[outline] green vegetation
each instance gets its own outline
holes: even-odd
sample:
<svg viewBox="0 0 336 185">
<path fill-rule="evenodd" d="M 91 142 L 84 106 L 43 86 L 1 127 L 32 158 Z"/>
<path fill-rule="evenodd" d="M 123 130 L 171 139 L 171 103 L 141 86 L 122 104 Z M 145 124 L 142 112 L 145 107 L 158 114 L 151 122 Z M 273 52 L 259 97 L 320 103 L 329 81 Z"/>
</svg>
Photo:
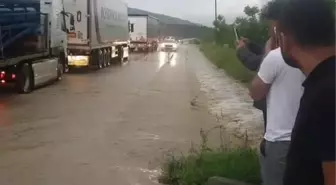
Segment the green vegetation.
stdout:
<svg viewBox="0 0 336 185">
<path fill-rule="evenodd" d="M 225 70 L 227 74 L 242 83 L 249 83 L 253 76 L 253 73 L 244 67 L 241 63 L 237 58 L 235 49 L 229 48 L 230 47 L 225 47 L 210 43 L 202 43 L 200 48 L 204 55 L 217 66 Z"/>
<path fill-rule="evenodd" d="M 215 40 L 216 44 L 220 45 L 227 44 L 232 48 L 234 48 L 236 39 L 234 31 L 234 26 L 238 32 L 239 36 L 247 38 L 256 43 L 263 45 L 267 41 L 268 37 L 268 26 L 267 21 L 261 18 L 261 14 L 264 8 L 260 10 L 258 7 L 254 6 L 255 7 L 246 6 L 244 9 L 245 16 L 237 17 L 235 21 L 231 24 L 227 23 L 224 16 L 220 15 L 218 16 L 217 20 L 213 23 L 215 28 L 214 30 Z"/>
<path fill-rule="evenodd" d="M 226 151 L 213 151 L 203 152 L 200 154 L 190 154 L 189 156 L 176 158 L 172 157 L 165 165 L 165 175 L 160 182 L 162 182 L 173 185 L 201 185 L 205 183 L 208 179 L 214 176 L 219 176 L 241 181 L 247 183 L 260 184 L 261 182 L 259 170 L 260 169 L 258 159 L 258 155 L 256 151 L 251 149 L 233 149 Z"/>
<path fill-rule="evenodd" d="M 210 178 L 214 176 L 220 176 L 248 183 L 257 184 L 261 184 L 260 169 L 258 158 L 258 153 L 256 150 L 246 147 L 231 149 L 222 145 L 217 150 L 213 150 L 207 147 L 207 138 L 201 130 L 202 142 L 199 148 L 191 147 L 189 154 L 186 156 L 182 155 L 178 157 L 170 155 L 163 166 L 163 173 L 160 179 L 161 183 L 173 185 L 203 185 Z"/>
</svg>

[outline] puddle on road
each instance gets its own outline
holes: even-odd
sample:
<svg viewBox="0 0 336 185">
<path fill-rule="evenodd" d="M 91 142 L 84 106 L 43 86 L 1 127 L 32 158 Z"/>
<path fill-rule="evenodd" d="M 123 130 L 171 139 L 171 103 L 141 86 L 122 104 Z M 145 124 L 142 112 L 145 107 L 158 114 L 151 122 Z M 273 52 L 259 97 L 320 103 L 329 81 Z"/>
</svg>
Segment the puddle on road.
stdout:
<svg viewBox="0 0 336 185">
<path fill-rule="evenodd" d="M 160 139 L 159 135 L 149 133 L 141 132 L 139 133 L 137 133 L 137 135 L 135 137 L 140 140 L 158 140 Z"/>
<path fill-rule="evenodd" d="M 216 116 L 227 128 L 236 132 L 235 134 L 241 135 L 247 132 L 250 140 L 257 142 L 262 134 L 263 130 L 263 126 L 262 113 L 253 107 L 251 98 L 249 97 L 247 89 L 241 86 L 240 84 L 229 77 L 221 70 L 206 60 L 204 56 L 201 53 L 197 52 L 196 56 L 189 56 L 189 64 L 191 64 L 201 85 L 201 91 L 205 93 L 208 101 L 208 105 L 210 114 Z"/>
<path fill-rule="evenodd" d="M 169 66 L 174 67 L 177 65 L 178 57 L 177 59 L 178 53 L 174 53 L 164 52 L 160 51 L 158 55 L 159 56 L 159 60 L 158 69 L 159 71 L 165 64 L 169 64 Z"/>
</svg>

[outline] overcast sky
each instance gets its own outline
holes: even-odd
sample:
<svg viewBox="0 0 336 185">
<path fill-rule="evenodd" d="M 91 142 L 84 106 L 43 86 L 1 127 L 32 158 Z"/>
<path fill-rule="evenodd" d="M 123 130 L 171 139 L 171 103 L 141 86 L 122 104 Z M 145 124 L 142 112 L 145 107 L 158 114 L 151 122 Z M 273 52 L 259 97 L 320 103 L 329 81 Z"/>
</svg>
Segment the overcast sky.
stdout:
<svg viewBox="0 0 336 185">
<path fill-rule="evenodd" d="M 137 8 L 153 12 L 160 13 L 184 19 L 203 24 L 207 25 L 211 25 L 214 18 L 214 0 L 124 0 L 128 3 L 129 7 Z M 260 6 L 268 0 L 218 0 L 218 14 L 224 15 L 226 19 L 230 22 L 234 20 L 238 16 L 243 15 L 243 8 L 247 5 L 255 5 Z"/>
</svg>

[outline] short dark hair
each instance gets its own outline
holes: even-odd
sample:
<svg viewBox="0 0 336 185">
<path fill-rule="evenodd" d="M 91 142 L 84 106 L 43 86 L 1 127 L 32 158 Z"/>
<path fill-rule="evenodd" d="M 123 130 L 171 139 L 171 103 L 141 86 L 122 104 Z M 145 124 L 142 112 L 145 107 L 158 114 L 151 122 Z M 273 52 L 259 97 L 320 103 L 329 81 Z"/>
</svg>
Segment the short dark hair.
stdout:
<svg viewBox="0 0 336 185">
<path fill-rule="evenodd" d="M 280 18 L 282 7 L 280 6 L 284 5 L 279 1 L 275 0 L 271 0 L 273 1 L 269 1 L 262 9 L 261 13 L 261 17 L 262 19 L 271 20 L 278 20 Z"/>
<path fill-rule="evenodd" d="M 282 5 L 283 9 L 281 15 L 278 19 L 281 31 L 286 32 L 292 35 L 301 46 L 321 46 L 325 47 L 327 46 L 331 46 L 335 44 L 335 15 L 333 7 L 335 4 L 334 0 L 276 0 L 278 1 L 282 1 Z"/>
</svg>

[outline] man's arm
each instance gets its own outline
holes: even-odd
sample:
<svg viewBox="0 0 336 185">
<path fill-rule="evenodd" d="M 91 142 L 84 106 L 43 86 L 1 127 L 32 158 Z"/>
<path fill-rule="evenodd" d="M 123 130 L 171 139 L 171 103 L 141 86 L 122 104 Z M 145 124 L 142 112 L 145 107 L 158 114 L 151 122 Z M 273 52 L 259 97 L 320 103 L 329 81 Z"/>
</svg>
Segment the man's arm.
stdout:
<svg viewBox="0 0 336 185">
<path fill-rule="evenodd" d="M 242 63 L 246 68 L 252 71 L 257 71 L 259 68 L 262 61 L 264 57 L 263 55 L 257 55 L 254 53 L 250 51 L 245 47 L 242 47 L 237 49 L 237 57 Z"/>
<path fill-rule="evenodd" d="M 325 185 L 334 185 L 336 184 L 335 177 L 335 172 L 336 174 L 335 169 L 335 161 L 329 161 L 327 162 L 323 162 L 322 165 L 323 170 L 324 178 Z"/>
<path fill-rule="evenodd" d="M 269 91 L 270 87 L 271 84 L 269 84 L 265 83 L 258 75 L 256 76 L 255 76 L 253 80 L 249 89 L 251 98 L 256 101 L 260 100 L 266 97 Z"/>
<path fill-rule="evenodd" d="M 280 60 L 274 57 L 278 57 L 276 53 L 270 53 L 270 54 L 266 56 L 261 65 L 258 73 L 253 80 L 249 89 L 250 93 L 250 97 L 251 96 L 253 100 L 260 100 L 266 97 L 273 82 L 277 75 L 278 67 L 278 62 L 276 61 Z"/>
</svg>

